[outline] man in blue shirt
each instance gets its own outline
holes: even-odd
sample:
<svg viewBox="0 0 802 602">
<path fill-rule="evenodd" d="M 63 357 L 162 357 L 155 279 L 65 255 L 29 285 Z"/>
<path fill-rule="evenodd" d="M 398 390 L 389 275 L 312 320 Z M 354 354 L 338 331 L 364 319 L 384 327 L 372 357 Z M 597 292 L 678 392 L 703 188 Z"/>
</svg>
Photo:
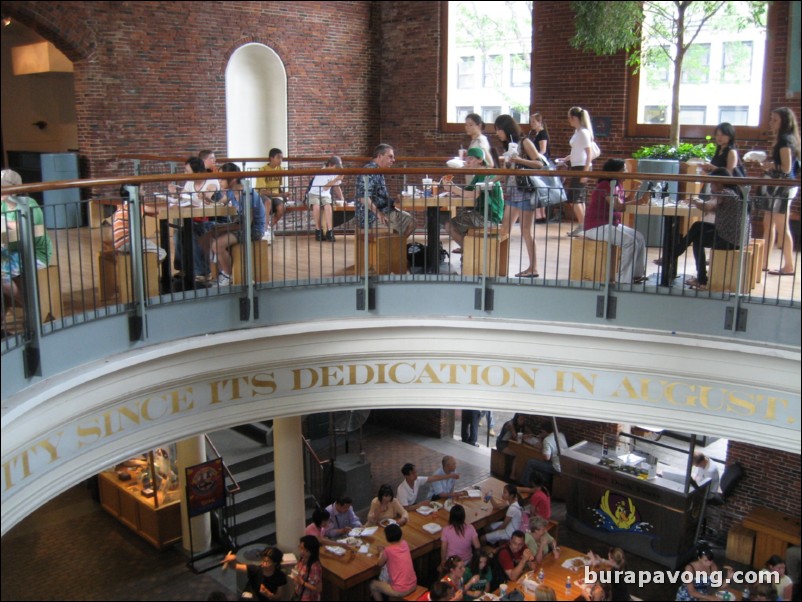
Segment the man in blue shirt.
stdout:
<svg viewBox="0 0 802 602">
<path fill-rule="evenodd" d="M 353 528 L 361 527 L 362 523 L 356 515 L 352 506 L 352 500 L 349 496 L 342 495 L 325 509 L 330 513 L 329 526 L 325 533 L 325 536 L 332 539 L 347 536 L 348 532 Z"/>
<path fill-rule="evenodd" d="M 359 228 L 364 224 L 365 185 L 367 180 L 367 201 L 369 226 L 373 227 L 376 221 L 405 236 L 409 236 L 414 231 L 414 220 L 409 213 L 395 208 L 394 200 L 390 197 L 383 174 L 372 174 L 367 176 L 357 176 L 357 196 L 355 208 L 355 218 Z M 383 169 L 391 167 L 395 161 L 394 151 L 393 147 L 387 144 L 379 144 L 374 151 L 373 159 L 365 165 L 366 168 Z"/>
<path fill-rule="evenodd" d="M 456 484 L 456 480 L 460 476 L 456 474 L 457 464 L 456 459 L 452 456 L 443 456 L 442 463 L 442 467 L 431 476 L 436 477 L 453 475 L 453 477 L 431 482 L 432 499 L 447 498 L 456 498 L 465 495 L 465 491 L 455 492 L 454 489 Z"/>
</svg>

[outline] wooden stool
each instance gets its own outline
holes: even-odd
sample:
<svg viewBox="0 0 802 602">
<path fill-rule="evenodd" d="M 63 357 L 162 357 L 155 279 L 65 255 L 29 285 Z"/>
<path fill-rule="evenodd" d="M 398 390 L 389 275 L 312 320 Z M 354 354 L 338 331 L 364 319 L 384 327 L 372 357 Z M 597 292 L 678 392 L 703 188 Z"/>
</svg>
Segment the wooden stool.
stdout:
<svg viewBox="0 0 802 602">
<path fill-rule="evenodd" d="M 485 276 L 490 277 L 502 276 L 506 277 L 508 273 L 509 253 L 509 235 L 502 232 L 498 226 L 488 227 L 487 239 L 488 267 Z M 463 241 L 463 252 L 462 275 L 483 275 L 483 255 L 485 251 L 485 242 L 484 231 L 481 227 L 468 230 Z"/>
<path fill-rule="evenodd" d="M 553 520 L 549 520 L 548 523 L 547 531 L 555 540 L 559 541 L 559 523 Z"/>
<path fill-rule="evenodd" d="M 100 284 L 100 297 L 105 301 L 113 301 L 124 304 L 132 302 L 133 291 L 132 287 L 131 264 L 130 255 L 113 251 L 104 251 L 98 254 L 98 260 Z M 147 251 L 144 255 L 145 261 L 145 297 L 147 298 L 159 295 L 159 268 L 158 253 Z"/>
<path fill-rule="evenodd" d="M 492 475 L 504 480 L 508 479 L 514 458 L 515 457 L 504 453 L 494 448 L 491 451 L 490 469 Z"/>
<path fill-rule="evenodd" d="M 713 249 L 708 280 L 708 289 L 715 292 L 734 292 L 737 286 L 739 272 L 740 250 L 719 250 Z M 746 293 L 751 290 L 754 280 L 751 273 L 752 259 L 752 254 L 750 250 L 742 251 L 746 255 L 743 267 L 741 293 Z"/>
<path fill-rule="evenodd" d="M 569 279 L 574 280 L 600 282 L 604 282 L 607 259 L 607 241 L 597 241 L 584 237 L 574 237 L 571 241 Z M 619 270 L 621 250 L 619 246 L 613 246 L 614 254 L 611 270 L 611 280 L 614 281 Z"/>
<path fill-rule="evenodd" d="M 252 241 L 253 257 L 253 270 L 255 282 L 266 282 L 270 281 L 270 246 L 266 240 L 261 239 L 256 241 Z M 243 284 L 243 270 L 242 244 L 238 243 L 230 247 L 230 251 L 232 262 L 231 285 L 239 285 Z"/>
<path fill-rule="evenodd" d="M 754 547 L 755 533 L 753 530 L 747 528 L 741 523 L 737 523 L 732 525 L 728 533 L 726 548 L 726 558 L 732 561 L 751 566 Z"/>
<path fill-rule="evenodd" d="M 406 237 L 387 228 L 371 229 L 368 235 L 368 265 L 371 272 L 379 275 L 394 274 L 406 274 L 408 270 L 406 247 Z M 358 275 L 364 272 L 364 230 L 356 230 L 356 269 Z"/>
<path fill-rule="evenodd" d="M 753 281 L 753 287 L 762 282 L 762 277 L 764 260 L 765 244 L 765 240 L 761 238 L 754 238 L 750 240 L 749 249 L 752 253 L 752 260 L 750 264 L 750 269 L 752 273 Z"/>
</svg>

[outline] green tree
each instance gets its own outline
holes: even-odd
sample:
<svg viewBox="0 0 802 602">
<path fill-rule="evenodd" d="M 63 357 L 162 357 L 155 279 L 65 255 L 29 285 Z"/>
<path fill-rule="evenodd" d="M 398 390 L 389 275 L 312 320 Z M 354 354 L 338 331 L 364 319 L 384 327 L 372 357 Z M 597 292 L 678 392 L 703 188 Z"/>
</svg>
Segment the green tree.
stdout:
<svg viewBox="0 0 802 602">
<path fill-rule="evenodd" d="M 613 1 L 576 1 L 571 3 L 575 18 L 575 34 L 571 40 L 573 47 L 602 55 L 614 54 L 624 50 L 628 56 L 628 62 L 636 71 L 641 64 L 659 64 L 667 59 L 674 68 L 671 75 L 670 146 L 679 146 L 679 95 L 682 78 L 683 63 L 690 53 L 693 61 L 692 45 L 704 28 L 731 28 L 741 29 L 751 24 L 764 25 L 767 1 L 709 1 L 705 0 L 641 1 Z"/>
</svg>

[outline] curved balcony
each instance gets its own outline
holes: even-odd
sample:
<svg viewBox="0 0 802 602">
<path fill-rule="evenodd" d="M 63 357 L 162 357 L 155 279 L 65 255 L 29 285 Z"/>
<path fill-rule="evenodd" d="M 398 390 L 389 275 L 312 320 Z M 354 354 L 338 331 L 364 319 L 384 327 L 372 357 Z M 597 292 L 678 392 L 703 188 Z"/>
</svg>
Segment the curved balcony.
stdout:
<svg viewBox="0 0 802 602">
<path fill-rule="evenodd" d="M 602 244 L 576 266 L 579 245 L 565 235 L 572 227 L 554 207 L 550 223 L 535 225 L 539 278 L 513 277 L 528 263 L 519 228 L 477 233 L 475 257 L 440 257 L 439 245 L 452 250 L 456 246 L 439 227 L 458 203 L 419 185 L 425 175 L 463 172 L 427 167 L 385 170 L 390 191 L 417 220 L 409 242 L 430 250 L 410 271 L 393 269 L 370 238 L 376 232 L 355 225 L 350 205 L 334 207 L 347 218 L 335 228 L 335 242 L 315 241 L 306 207 L 290 205 L 271 242 L 248 244 L 234 267 L 241 283 L 207 288 L 174 274 L 170 264 L 154 267 L 140 245 L 148 237 L 174 254 L 176 233 L 191 230 L 193 217 L 224 212 L 220 207 L 167 207 L 156 220 L 140 219 L 140 208 L 171 194 L 164 185 L 176 176 L 159 175 L 19 187 L 18 193 L 46 188 L 93 187 L 93 199 L 80 204 L 90 223 L 51 229 L 66 208 L 44 206 L 45 229 L 53 241 L 57 268 L 36 272 L 30 263 L 37 230 L 23 207 L 16 216 L 24 268 L 18 284 L 32 303 L 5 309 L 8 335 L 3 341 L 3 532 L 47 498 L 132 452 L 201 432 L 263 418 L 360 407 L 502 407 L 527 411 L 535 402 L 539 412 L 598 420 L 643 422 L 731 437 L 760 445 L 771 439 L 779 449 L 799 452 L 800 279 L 756 273 L 750 252 L 731 252 L 728 260 L 737 262 L 722 290 L 693 290 L 683 286 L 683 276 L 693 272 L 692 253 L 678 259 L 677 276 L 664 285 L 663 266 L 651 263 L 661 255 L 666 218 L 694 217 L 677 199 L 634 205 L 634 224 L 647 232 L 655 220 L 657 237 L 647 249 L 649 280 L 636 284 L 621 284 L 626 275 L 614 267 L 615 248 Z M 117 254 L 107 247 L 108 213 L 121 205 L 118 188 L 122 182 L 140 185 L 130 190 L 132 254 Z M 317 168 L 283 173 L 289 199 L 300 200 Z M 355 199 L 353 179 L 371 171 L 349 168 L 345 199 Z M 659 176 L 685 184 L 705 177 Z M 720 265 L 712 259 L 711 282 Z M 617 174 L 626 181 L 644 175 Z"/>
</svg>

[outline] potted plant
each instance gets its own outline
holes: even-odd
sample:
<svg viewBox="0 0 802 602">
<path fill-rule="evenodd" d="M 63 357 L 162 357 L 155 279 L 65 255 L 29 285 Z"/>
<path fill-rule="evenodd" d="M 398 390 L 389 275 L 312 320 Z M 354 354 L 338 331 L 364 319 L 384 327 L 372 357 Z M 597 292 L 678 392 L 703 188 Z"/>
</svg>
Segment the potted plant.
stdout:
<svg viewBox="0 0 802 602">
<path fill-rule="evenodd" d="M 660 144 L 642 147 L 633 153 L 632 157 L 639 160 L 643 159 L 674 160 L 685 163 L 690 162 L 709 161 L 715 153 L 716 148 L 716 144 L 712 141 L 711 136 L 706 136 L 706 143 L 681 143 L 676 146 L 665 144 Z M 691 161 L 695 159 L 700 161 Z"/>
</svg>

